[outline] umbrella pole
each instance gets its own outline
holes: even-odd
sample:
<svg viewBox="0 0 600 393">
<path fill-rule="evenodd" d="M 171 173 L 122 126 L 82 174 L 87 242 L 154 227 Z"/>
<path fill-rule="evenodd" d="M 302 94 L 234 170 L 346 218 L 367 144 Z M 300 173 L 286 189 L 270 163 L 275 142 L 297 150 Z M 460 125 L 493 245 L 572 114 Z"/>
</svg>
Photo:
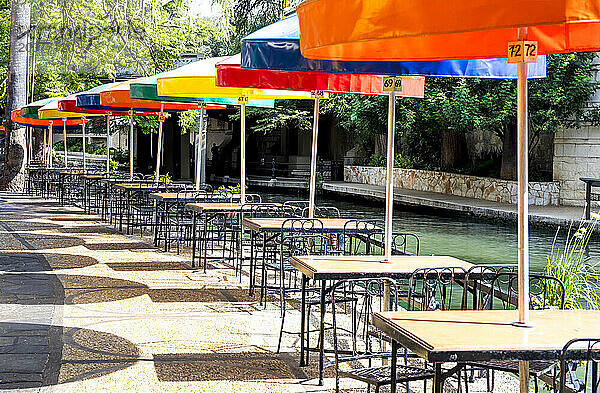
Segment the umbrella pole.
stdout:
<svg viewBox="0 0 600 393">
<path fill-rule="evenodd" d="M 158 183 L 160 175 L 161 156 L 162 152 L 163 125 L 165 118 L 164 119 L 163 108 L 164 106 L 161 102 L 161 109 L 160 114 L 158 118 L 159 124 L 157 143 L 156 163 L 155 176 L 155 182 Z M 151 137 L 152 139 L 152 134 Z"/>
<path fill-rule="evenodd" d="M 130 166 L 129 170 L 130 174 L 130 180 L 133 180 L 133 171 L 134 167 L 133 152 L 134 151 L 133 146 L 133 139 L 134 139 L 133 135 L 134 131 L 133 118 L 133 110 L 129 110 L 130 118 L 130 123 L 129 144 L 129 162 Z"/>
<path fill-rule="evenodd" d="M 199 171 L 200 175 L 199 177 L 202 184 L 206 184 L 206 154 L 207 132 L 208 124 L 204 122 L 207 120 L 207 114 L 206 109 L 202 109 L 201 118 L 202 126 L 200 130 L 199 139 L 199 156 L 198 161 L 200 166 Z"/>
<path fill-rule="evenodd" d="M 394 142 L 395 120 L 395 92 L 391 91 L 389 94 L 388 117 L 387 153 L 386 189 L 386 201 L 385 224 L 385 236 L 384 240 L 385 254 L 384 262 L 388 262 L 391 260 L 392 252 L 392 231 L 393 209 L 394 200 L 393 193 L 393 178 L 394 156 Z"/>
<path fill-rule="evenodd" d="M 64 158 L 64 165 L 66 169 L 68 167 L 67 148 L 67 140 L 66 123 L 67 119 L 65 118 L 62 119 L 63 123 L 63 138 Z"/>
<path fill-rule="evenodd" d="M 241 119 L 240 152 L 240 158 L 241 156 L 240 165 L 240 200 L 243 205 L 245 202 L 246 172 L 246 155 L 245 141 L 246 115 L 246 111 L 245 96 L 241 101 Z"/>
<path fill-rule="evenodd" d="M 53 121 L 49 121 L 49 144 L 48 155 L 49 167 L 52 168 L 53 166 L 53 139 Z"/>
<path fill-rule="evenodd" d="M 86 141 L 85 126 L 85 122 L 86 124 L 85 118 L 82 118 L 82 148 L 82 153 L 83 169 L 85 172 L 86 168 Z"/>
<path fill-rule="evenodd" d="M 314 118 L 313 127 L 312 144 L 310 174 L 309 197 L 309 218 L 314 218 L 315 199 L 316 187 L 316 178 L 317 156 L 318 134 L 319 126 L 318 128 L 319 114 L 319 106 L 320 100 L 318 92 L 315 92 L 314 109 Z"/>
<path fill-rule="evenodd" d="M 195 139 L 195 182 L 196 190 L 199 190 L 202 181 L 201 176 L 201 162 L 200 164 L 201 156 L 201 144 L 202 134 L 204 131 L 204 109 L 202 106 L 200 110 L 199 123 L 198 130 Z"/>
<path fill-rule="evenodd" d="M 110 115 L 111 114 L 107 113 L 106 118 L 106 168 L 107 174 L 110 174 Z"/>
<path fill-rule="evenodd" d="M 527 64 L 523 62 L 518 64 L 517 95 L 517 155 L 518 177 L 518 295 L 518 310 L 519 320 L 513 324 L 518 326 L 529 327 L 533 326 L 529 318 L 529 282 L 528 223 L 528 99 L 527 76 Z M 519 365 L 520 393 L 525 393 L 529 391 L 528 385 L 529 381 L 529 362 L 520 360 Z M 527 28 L 519 28 L 519 40 L 526 40 Z"/>
<path fill-rule="evenodd" d="M 44 167 L 45 166 L 47 165 L 47 129 L 44 129 L 43 134 L 43 147 L 42 151 Z"/>
</svg>

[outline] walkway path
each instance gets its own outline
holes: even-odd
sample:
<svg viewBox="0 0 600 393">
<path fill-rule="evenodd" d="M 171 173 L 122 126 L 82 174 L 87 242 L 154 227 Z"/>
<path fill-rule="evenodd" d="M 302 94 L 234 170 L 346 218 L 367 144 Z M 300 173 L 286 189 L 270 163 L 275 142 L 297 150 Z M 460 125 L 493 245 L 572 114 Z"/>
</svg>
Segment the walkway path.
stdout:
<svg viewBox="0 0 600 393">
<path fill-rule="evenodd" d="M 444 194 L 394 188 L 394 199 L 396 204 L 434 210 L 442 210 L 493 219 L 510 220 L 517 220 L 516 205 L 489 201 Z M 529 206 L 530 223 L 545 225 L 567 225 L 572 221 L 579 222 L 583 217 L 583 207 L 559 206 Z M 381 200 L 385 200 L 385 187 L 381 186 L 342 182 L 323 182 L 323 191 L 344 195 L 349 195 Z"/>
<path fill-rule="evenodd" d="M 300 392 L 333 391 L 334 383 L 331 370 L 327 373 L 324 388 L 316 385 L 316 362 L 314 356 L 310 367 L 298 368 L 297 335 L 285 335 L 280 355 L 275 352 L 280 322 L 278 302 L 268 302 L 265 308 L 247 294 L 247 278 L 239 279 L 229 267 L 213 263 L 207 273 L 191 270 L 187 264 L 188 257 L 158 251 L 146 239 L 119 234 L 98 221 L 96 217 L 83 215 L 79 209 L 59 206 L 56 202 L 0 193 L 0 390 L 30 392 Z M 343 393 L 364 391 L 364 385 L 342 379 Z M 299 313 L 293 310 L 286 319 L 287 329 L 294 330 L 299 324 Z M 506 391 L 513 390 L 517 380 L 510 379 Z M 485 391 L 483 384 L 473 391 Z M 507 384 L 498 377 L 497 385 Z"/>
</svg>

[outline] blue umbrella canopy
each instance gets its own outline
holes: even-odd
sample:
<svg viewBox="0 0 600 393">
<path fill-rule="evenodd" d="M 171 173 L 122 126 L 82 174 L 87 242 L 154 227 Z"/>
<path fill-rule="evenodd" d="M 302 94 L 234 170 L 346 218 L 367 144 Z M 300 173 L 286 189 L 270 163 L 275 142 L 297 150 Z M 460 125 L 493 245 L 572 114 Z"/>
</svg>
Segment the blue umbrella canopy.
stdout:
<svg viewBox="0 0 600 393">
<path fill-rule="evenodd" d="M 269 70 L 300 71 L 388 75 L 410 75 L 448 77 L 504 79 L 517 79 L 517 64 L 509 64 L 506 58 L 498 59 L 435 61 L 412 61 L 408 62 L 392 61 L 334 61 L 309 59 L 302 56 L 300 49 L 300 34 L 298 16 L 294 14 L 289 17 L 258 30 L 243 38 L 242 43 L 242 55 L 241 68 Z M 538 56 L 537 63 L 528 63 L 528 78 L 542 78 L 546 76 L 546 56 Z"/>
</svg>

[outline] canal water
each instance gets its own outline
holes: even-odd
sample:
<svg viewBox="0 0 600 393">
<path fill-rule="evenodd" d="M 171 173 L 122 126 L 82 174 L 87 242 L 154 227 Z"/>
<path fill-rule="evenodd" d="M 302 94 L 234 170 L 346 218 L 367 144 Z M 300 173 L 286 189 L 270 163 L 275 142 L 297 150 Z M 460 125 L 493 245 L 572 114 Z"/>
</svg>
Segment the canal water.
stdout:
<svg viewBox="0 0 600 393">
<path fill-rule="evenodd" d="M 517 222 L 500 222 L 450 214 L 443 216 L 418 212 L 395 206 L 394 219 L 394 231 L 416 233 L 421 241 L 421 254 L 450 255 L 477 264 L 517 264 Z M 384 205 L 380 202 L 370 202 L 355 197 L 345 196 L 338 199 L 320 197 L 316 200 L 318 205 L 336 206 L 344 217 L 384 220 Z M 530 228 L 530 267 L 532 272 L 542 272 L 546 263 L 546 258 L 551 252 L 553 241 L 558 227 L 538 228 Z M 306 196 L 290 193 L 261 192 L 264 202 L 282 202 L 288 200 L 306 200 Z M 594 234 L 590 242 L 589 253 L 592 263 L 600 263 L 600 234 Z M 561 228 L 557 240 L 557 246 L 564 246 L 568 228 Z"/>
</svg>

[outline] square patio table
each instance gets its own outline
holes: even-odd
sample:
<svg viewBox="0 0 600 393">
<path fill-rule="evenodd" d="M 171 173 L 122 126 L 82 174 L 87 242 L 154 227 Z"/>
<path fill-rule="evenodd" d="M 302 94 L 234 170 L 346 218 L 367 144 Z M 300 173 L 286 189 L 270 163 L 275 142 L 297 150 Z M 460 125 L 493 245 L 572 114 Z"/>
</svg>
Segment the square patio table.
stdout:
<svg viewBox="0 0 600 393">
<path fill-rule="evenodd" d="M 285 229 L 292 229 L 292 224 L 291 220 L 297 219 L 301 220 L 303 217 L 271 217 L 267 218 L 244 218 L 241 225 L 251 230 L 250 277 L 250 295 L 253 295 L 255 270 L 252 269 L 256 267 L 255 258 L 255 238 L 262 235 L 263 253 L 263 266 L 264 264 L 266 245 L 268 241 L 280 236 Z M 344 218 L 315 218 L 322 222 L 323 227 L 314 229 L 315 232 L 320 231 L 330 234 L 339 234 L 344 233 L 344 229 L 349 234 L 369 233 L 375 231 L 379 231 L 383 232 L 383 230 L 372 224 L 368 224 L 358 227 L 351 227 L 345 228 L 345 225 L 350 222 L 356 221 L 356 219 Z M 282 227 L 286 222 L 286 228 Z M 312 231 L 307 228 L 307 232 Z"/>
<path fill-rule="evenodd" d="M 136 193 L 148 194 L 154 192 L 168 191 L 169 187 L 168 185 L 160 183 L 140 181 L 133 182 L 123 182 L 113 183 L 113 187 L 120 195 L 121 206 L 119 206 L 119 231 L 122 231 L 123 225 L 123 215 L 126 214 L 126 233 L 129 234 L 131 224 L 131 211 L 130 211 L 132 199 Z"/>
<path fill-rule="evenodd" d="M 208 223 L 215 218 L 224 215 L 232 215 L 239 219 L 241 215 L 243 207 L 249 207 L 254 204 L 249 203 L 243 204 L 239 202 L 201 202 L 199 203 L 190 203 L 186 204 L 185 209 L 191 211 L 193 215 L 193 228 L 192 251 L 192 267 L 195 267 L 195 260 L 198 240 L 200 240 L 200 258 L 203 262 L 204 269 L 206 272 L 208 260 L 207 250 L 208 246 Z M 202 236 L 198 239 L 196 235 L 196 230 L 198 217 L 201 217 L 203 224 Z M 279 206 L 282 204 L 276 203 L 269 203 L 268 205 Z"/>
<path fill-rule="evenodd" d="M 290 258 L 290 263 L 294 268 L 302 273 L 301 322 L 301 354 L 300 365 L 305 366 L 304 357 L 306 351 L 310 350 L 305 342 L 306 300 L 306 286 L 309 279 L 320 281 L 321 286 L 320 297 L 320 337 L 324 336 L 325 305 L 327 290 L 327 281 L 338 281 L 347 279 L 372 278 L 384 277 L 395 279 L 410 279 L 414 271 L 420 268 L 462 268 L 466 271 L 473 267 L 473 264 L 450 256 L 430 256 L 396 255 L 392 256 L 389 262 L 382 262 L 385 256 L 377 255 L 319 255 L 317 256 L 294 256 Z M 319 383 L 323 384 L 324 340 L 320 339 L 321 346 L 314 349 L 319 351 Z"/>
<path fill-rule="evenodd" d="M 385 312 L 373 313 L 372 324 L 392 339 L 392 368 L 396 365 L 398 344 L 408 348 L 427 361 L 435 364 L 434 393 L 441 393 L 444 380 L 459 369 L 462 363 L 472 361 L 506 360 L 523 361 L 548 360 L 558 360 L 563 347 L 570 339 L 586 337 L 597 337 L 600 323 L 600 311 L 586 310 L 530 310 L 530 319 L 534 326 L 530 328 L 519 327 L 512 325 L 518 318 L 518 310 L 485 310 L 481 311 L 424 311 Z M 442 362 L 455 362 L 459 364 L 448 372 L 442 373 L 441 366 Z M 581 359 L 574 353 L 574 360 L 584 360 L 586 349 L 581 347 Z M 392 392 L 396 391 L 396 384 L 392 382 Z"/>
</svg>

